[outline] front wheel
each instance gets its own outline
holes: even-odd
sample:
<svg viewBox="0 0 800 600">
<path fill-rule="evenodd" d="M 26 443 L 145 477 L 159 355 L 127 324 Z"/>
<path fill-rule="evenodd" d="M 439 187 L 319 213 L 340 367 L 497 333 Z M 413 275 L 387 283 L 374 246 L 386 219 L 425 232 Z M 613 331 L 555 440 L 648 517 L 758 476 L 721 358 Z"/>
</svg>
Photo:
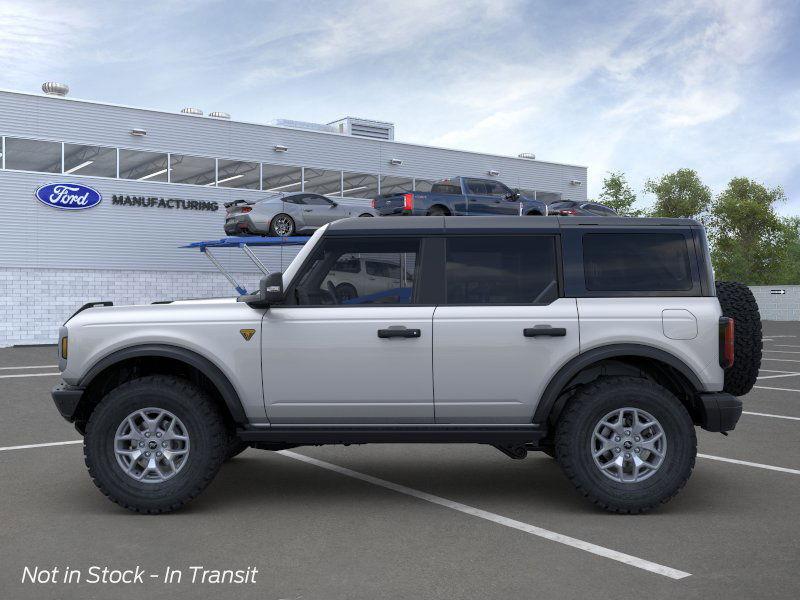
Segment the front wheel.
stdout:
<svg viewBox="0 0 800 600">
<path fill-rule="evenodd" d="M 229 436 L 217 407 L 203 390 L 185 380 L 172 376 L 154 375 L 131 380 L 112 390 L 102 399 L 89 418 L 84 439 L 84 453 L 86 465 L 95 484 L 109 499 L 134 512 L 154 514 L 176 510 L 195 498 L 214 478 L 229 449 Z"/>
<path fill-rule="evenodd" d="M 671 392 L 648 379 L 627 377 L 606 377 L 587 385 L 575 395 L 562 414 L 557 427 L 555 447 L 557 458 L 564 472 L 582 495 L 608 511 L 622 513 L 642 513 L 670 500 L 686 483 L 694 466 L 696 454 L 696 437 L 693 423 L 687 410 Z"/>
</svg>

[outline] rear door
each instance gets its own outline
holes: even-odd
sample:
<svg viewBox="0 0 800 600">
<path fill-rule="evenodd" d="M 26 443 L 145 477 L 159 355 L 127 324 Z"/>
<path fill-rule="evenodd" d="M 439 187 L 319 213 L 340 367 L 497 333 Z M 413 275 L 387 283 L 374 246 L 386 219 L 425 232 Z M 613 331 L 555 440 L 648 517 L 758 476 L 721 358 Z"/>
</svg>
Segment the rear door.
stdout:
<svg viewBox="0 0 800 600">
<path fill-rule="evenodd" d="M 579 351 L 578 318 L 575 298 L 560 298 L 557 234 L 537 234 L 528 235 L 484 236 L 453 236 L 446 239 L 445 303 L 437 307 L 434 316 L 433 364 L 436 423 L 530 423 L 540 396 L 550 379 L 559 368 Z"/>
<path fill-rule="evenodd" d="M 263 371 L 264 395 L 268 417 L 272 423 L 356 424 L 361 423 L 433 423 L 432 338 L 433 304 L 421 304 L 416 275 L 420 269 L 421 240 L 417 238 L 329 238 L 323 239 L 287 289 L 287 305 L 269 307 L 263 319 Z M 391 265 L 404 265 L 408 273 L 406 278 L 372 277 L 366 273 L 366 261 Z"/>
</svg>

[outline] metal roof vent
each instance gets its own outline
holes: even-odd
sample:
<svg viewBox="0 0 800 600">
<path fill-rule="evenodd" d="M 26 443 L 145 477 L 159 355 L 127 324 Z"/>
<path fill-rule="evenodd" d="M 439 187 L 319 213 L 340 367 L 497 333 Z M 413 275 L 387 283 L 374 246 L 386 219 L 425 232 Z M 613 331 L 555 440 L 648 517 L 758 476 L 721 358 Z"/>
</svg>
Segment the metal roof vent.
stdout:
<svg viewBox="0 0 800 600">
<path fill-rule="evenodd" d="M 48 95 L 64 97 L 69 93 L 69 86 L 66 84 L 54 82 L 44 82 L 41 87 L 44 93 Z"/>
<path fill-rule="evenodd" d="M 267 123 L 270 125 L 314 131 L 329 133 L 336 133 L 337 129 L 330 125 L 310 122 L 285 119 L 275 119 Z"/>
<path fill-rule="evenodd" d="M 536 158 L 535 153 L 524 152 L 519 154 L 518 153 L 518 157 L 524 159 L 531 160 L 535 160 Z"/>
<path fill-rule="evenodd" d="M 214 112 L 210 112 L 208 116 L 213 118 L 222 119 L 230 119 L 231 117 L 230 113 L 218 111 L 212 111 Z"/>
<path fill-rule="evenodd" d="M 197 108 L 191 107 L 188 107 L 181 109 L 180 113 L 197 116 L 201 116 L 204 114 L 202 110 Z"/>
<path fill-rule="evenodd" d="M 394 141 L 394 124 L 387 122 L 383 122 L 353 117 L 348 117 L 329 123 L 335 127 L 339 133 L 358 137 Z"/>
</svg>

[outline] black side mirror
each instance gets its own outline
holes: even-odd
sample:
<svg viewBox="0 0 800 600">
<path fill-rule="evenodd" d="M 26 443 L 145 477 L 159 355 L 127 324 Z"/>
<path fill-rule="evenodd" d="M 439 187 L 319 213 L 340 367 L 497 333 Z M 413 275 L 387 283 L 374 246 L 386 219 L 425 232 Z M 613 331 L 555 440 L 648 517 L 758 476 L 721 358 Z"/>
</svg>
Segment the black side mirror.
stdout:
<svg viewBox="0 0 800 600">
<path fill-rule="evenodd" d="M 246 303 L 253 308 L 268 308 L 270 305 L 283 303 L 283 281 L 281 272 L 276 272 L 261 278 L 258 292 L 238 297 L 237 301 Z"/>
<path fill-rule="evenodd" d="M 338 203 L 332 200 L 330 208 L 336 208 L 338 205 Z"/>
</svg>

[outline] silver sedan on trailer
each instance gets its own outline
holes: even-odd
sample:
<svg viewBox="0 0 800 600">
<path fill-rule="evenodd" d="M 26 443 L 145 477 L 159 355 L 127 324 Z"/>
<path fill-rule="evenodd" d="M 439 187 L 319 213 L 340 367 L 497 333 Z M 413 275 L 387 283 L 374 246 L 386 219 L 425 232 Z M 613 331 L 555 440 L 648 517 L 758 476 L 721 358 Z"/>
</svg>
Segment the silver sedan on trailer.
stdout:
<svg viewBox="0 0 800 600">
<path fill-rule="evenodd" d="M 224 228 L 226 235 L 266 235 L 282 237 L 311 232 L 328 223 L 348 217 L 371 217 L 378 216 L 378 212 L 368 206 L 335 201 L 319 194 L 303 192 L 292 192 L 288 193 L 276 193 L 257 200 L 238 200 L 225 204 L 227 213 Z"/>
</svg>

